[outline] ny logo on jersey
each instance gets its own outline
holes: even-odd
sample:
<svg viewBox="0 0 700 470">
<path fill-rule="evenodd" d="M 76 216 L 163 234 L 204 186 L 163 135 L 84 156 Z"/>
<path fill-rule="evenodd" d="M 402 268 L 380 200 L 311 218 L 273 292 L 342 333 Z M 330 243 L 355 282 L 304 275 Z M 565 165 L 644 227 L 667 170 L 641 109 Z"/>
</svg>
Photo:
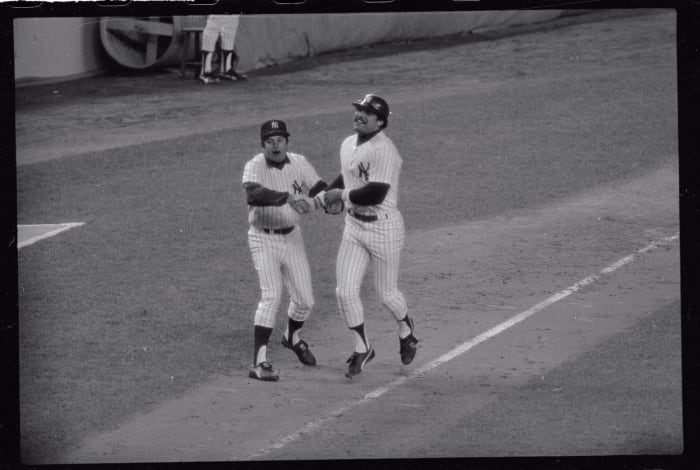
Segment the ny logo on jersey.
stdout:
<svg viewBox="0 0 700 470">
<path fill-rule="evenodd" d="M 303 193 L 303 189 L 295 179 L 292 185 L 294 193 L 295 194 L 301 194 Z"/>
<path fill-rule="evenodd" d="M 358 167 L 359 171 L 359 177 L 362 178 L 364 177 L 365 181 L 369 181 L 369 174 L 370 164 L 366 164 L 363 162 L 361 162 Z"/>
</svg>

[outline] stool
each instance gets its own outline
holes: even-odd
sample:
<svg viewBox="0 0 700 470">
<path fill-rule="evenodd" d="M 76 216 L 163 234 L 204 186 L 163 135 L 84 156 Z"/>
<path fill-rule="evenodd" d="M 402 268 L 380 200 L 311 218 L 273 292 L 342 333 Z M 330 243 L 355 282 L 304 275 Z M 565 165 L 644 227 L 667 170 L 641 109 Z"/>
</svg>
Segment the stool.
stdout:
<svg viewBox="0 0 700 470">
<path fill-rule="evenodd" d="M 182 78 L 185 78 L 187 73 L 187 67 L 191 66 L 195 67 L 194 79 L 198 78 L 199 73 L 201 69 L 201 39 L 204 28 L 203 26 L 193 26 L 191 27 L 185 27 L 181 29 L 184 39 L 183 51 L 182 53 L 180 67 L 180 74 Z M 189 61 L 190 45 L 192 42 L 194 43 L 195 59 Z"/>
</svg>

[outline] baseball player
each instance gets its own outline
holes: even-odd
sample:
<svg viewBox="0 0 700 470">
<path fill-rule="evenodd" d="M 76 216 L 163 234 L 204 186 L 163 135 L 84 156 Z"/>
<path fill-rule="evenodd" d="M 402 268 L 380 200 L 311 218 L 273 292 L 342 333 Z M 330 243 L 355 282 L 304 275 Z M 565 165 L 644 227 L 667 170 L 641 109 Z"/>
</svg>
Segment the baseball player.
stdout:
<svg viewBox="0 0 700 470">
<path fill-rule="evenodd" d="M 271 120 L 262 124 L 260 134 L 262 151 L 245 164 L 242 181 L 247 196 L 249 229 L 248 240 L 254 264 L 259 277 L 261 296 L 254 318 L 254 355 L 249 377 L 267 381 L 276 381 L 279 377 L 267 358 L 267 348 L 285 286 L 290 294 L 287 327 L 282 338 L 282 345 L 294 352 L 303 364 L 313 366 L 317 362 L 305 341 L 299 338 L 300 329 L 308 318 L 314 303 L 310 271 L 299 222 L 301 215 L 320 207 L 320 200 L 327 185 L 319 177 L 316 171 L 303 155 L 287 152 L 289 134 L 285 122 L 278 120 Z"/>
<path fill-rule="evenodd" d="M 205 84 L 218 83 L 221 78 L 234 81 L 247 79 L 246 75 L 237 73 L 234 68 L 238 57 L 234 51 L 234 43 L 239 23 L 239 15 L 208 15 L 206 24 L 202 34 L 202 55 L 201 70 L 199 78 Z M 220 72 L 218 76 L 212 72 L 212 59 L 219 36 L 221 40 Z"/>
<path fill-rule="evenodd" d="M 400 253 L 405 241 L 404 222 L 397 206 L 399 179 L 402 160 L 394 144 L 382 131 L 388 126 L 389 106 L 385 100 L 375 94 L 368 94 L 362 99 L 353 103 L 355 110 L 353 123 L 355 134 L 346 138 L 340 148 L 341 173 L 328 187 L 324 195 L 324 203 L 329 206 L 339 199 L 343 201 L 346 208 L 345 224 L 336 264 L 337 287 L 336 294 L 339 307 L 345 322 L 352 332 L 355 343 L 354 352 L 348 360 L 349 366 L 346 376 L 351 377 L 360 373 L 366 363 L 375 358 L 375 351 L 368 340 L 365 327 L 363 307 L 360 298 L 360 287 L 367 268 L 371 263 L 374 273 L 374 284 L 382 303 L 397 321 L 401 362 L 409 365 L 415 357 L 418 341 L 414 335 L 414 323 L 407 313 L 407 307 L 403 294 L 398 288 L 398 280 Z"/>
</svg>

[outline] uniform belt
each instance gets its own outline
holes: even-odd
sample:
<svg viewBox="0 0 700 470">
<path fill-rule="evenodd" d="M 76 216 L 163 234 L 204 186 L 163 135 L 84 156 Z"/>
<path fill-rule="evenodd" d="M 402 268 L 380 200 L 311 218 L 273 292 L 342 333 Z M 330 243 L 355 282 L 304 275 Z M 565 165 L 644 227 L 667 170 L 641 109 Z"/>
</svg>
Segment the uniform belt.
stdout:
<svg viewBox="0 0 700 470">
<path fill-rule="evenodd" d="M 282 228 L 278 229 L 266 228 L 262 228 L 262 230 L 266 233 L 271 234 L 269 233 L 285 235 L 290 233 L 294 230 L 295 226 L 291 226 L 291 227 Z"/>
<path fill-rule="evenodd" d="M 377 215 L 365 215 L 357 213 L 351 209 L 349 209 L 348 212 L 350 215 L 359 220 L 366 222 L 374 222 L 380 219 Z M 388 217 L 385 213 L 383 218 L 388 218 Z"/>
</svg>

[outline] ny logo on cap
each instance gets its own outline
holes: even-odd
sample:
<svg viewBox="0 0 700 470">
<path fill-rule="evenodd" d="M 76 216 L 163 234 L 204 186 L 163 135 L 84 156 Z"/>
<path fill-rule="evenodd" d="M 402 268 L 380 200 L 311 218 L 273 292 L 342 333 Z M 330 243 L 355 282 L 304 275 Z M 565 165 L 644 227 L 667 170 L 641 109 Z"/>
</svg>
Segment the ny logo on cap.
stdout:
<svg viewBox="0 0 700 470">
<path fill-rule="evenodd" d="M 271 123 L 271 128 L 273 129 L 277 129 L 279 128 L 279 124 L 278 121 L 274 121 L 274 119 Z"/>
</svg>

